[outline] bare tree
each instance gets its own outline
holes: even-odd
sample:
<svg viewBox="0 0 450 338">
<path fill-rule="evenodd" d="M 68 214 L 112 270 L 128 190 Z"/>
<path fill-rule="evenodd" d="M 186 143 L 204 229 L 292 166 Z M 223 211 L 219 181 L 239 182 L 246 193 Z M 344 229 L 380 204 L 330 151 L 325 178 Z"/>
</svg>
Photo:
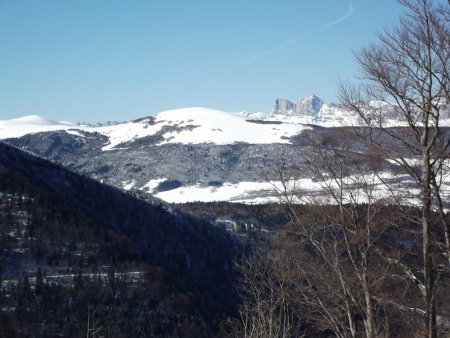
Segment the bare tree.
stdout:
<svg viewBox="0 0 450 338">
<path fill-rule="evenodd" d="M 380 152 L 362 151 L 364 144 L 355 139 L 354 130 L 342 128 L 342 132 L 334 130 L 322 132 L 314 131 L 304 136 L 308 138 L 309 148 L 301 151 L 309 166 L 303 168 L 280 166 L 273 177 L 273 185 L 287 210 L 287 216 L 292 220 L 277 255 L 284 264 L 284 271 L 278 267 L 279 274 L 290 277 L 294 286 L 291 298 L 298 298 L 301 306 L 297 307 L 313 327 L 322 330 L 330 330 L 339 337 L 376 337 L 389 336 L 391 327 L 402 327 L 403 332 L 417 333 L 421 328 L 417 325 L 406 324 L 413 317 L 419 317 L 425 314 L 420 303 L 421 295 L 425 287 L 420 266 L 420 257 L 408 252 L 403 243 L 420 243 L 420 226 L 416 226 L 418 210 L 407 203 L 411 197 L 408 186 L 402 187 L 402 183 L 387 170 L 393 168 Z M 298 178 L 299 173 L 306 170 L 313 180 Z"/>
<path fill-rule="evenodd" d="M 380 274 L 379 267 L 373 263 L 376 242 L 383 233 L 384 227 L 381 220 L 384 219 L 383 208 L 376 195 L 376 188 L 379 183 L 380 160 L 374 156 L 364 156 L 345 148 L 350 144 L 343 142 L 339 145 L 312 133 L 309 140 L 309 150 L 302 155 L 308 160 L 308 172 L 316 179 L 313 187 L 303 187 L 301 180 L 297 179 L 298 169 L 288 170 L 279 170 L 277 176 L 281 184 L 273 184 L 286 209 L 292 225 L 288 232 L 280 256 L 285 256 L 286 270 L 295 272 L 293 278 L 297 280 L 295 294 L 300 297 L 304 310 L 309 313 L 308 320 L 318 328 L 331 330 L 339 337 L 375 337 L 388 336 L 387 324 L 385 320 L 385 309 L 382 303 L 376 301 L 378 279 L 373 277 Z M 306 215 L 298 211 L 298 203 L 309 206 Z"/>
<path fill-rule="evenodd" d="M 445 215 L 443 192 L 444 177 L 448 171 L 449 140 L 443 135 L 440 121 L 450 102 L 450 79 L 449 75 L 450 45 L 450 8 L 443 5 L 435 5 L 429 0 L 398 0 L 406 8 L 407 14 L 402 17 L 397 27 L 380 33 L 378 44 L 372 44 L 356 53 L 356 57 L 361 69 L 362 84 L 357 87 L 341 85 L 340 98 L 345 107 L 358 115 L 366 128 L 355 128 L 356 132 L 372 151 L 380 153 L 399 165 L 420 189 L 420 216 L 413 220 L 421 226 L 423 276 L 412 275 L 413 278 L 420 279 L 421 291 L 423 295 L 427 337 L 437 337 L 436 316 L 436 296 L 439 272 L 438 262 L 440 257 L 434 253 L 441 244 L 432 241 L 433 213 L 438 213 L 445 240 L 439 253 L 446 258 L 447 269 L 450 264 L 450 227 Z M 389 128 L 388 122 L 390 118 L 401 119 L 404 124 L 405 129 Z"/>
<path fill-rule="evenodd" d="M 104 336 L 100 334 L 102 333 L 103 329 L 102 321 L 96 317 L 97 313 L 97 308 L 93 306 L 88 305 L 88 313 L 87 324 L 86 337 L 88 338 L 92 337 L 93 338 L 99 337 L 98 338 L 104 337 Z"/>
<path fill-rule="evenodd" d="M 408 11 L 397 27 L 380 34 L 378 43 L 361 50 L 356 56 L 362 70 L 362 84 L 357 87 L 341 85 L 340 97 L 344 107 L 358 116 L 359 120 L 350 133 L 353 143 L 334 144 L 332 139 L 317 139 L 312 132 L 310 151 L 303 154 L 308 160 L 308 169 L 315 179 L 313 188 L 302 186 L 302 181 L 297 179 L 299 168 L 280 167 L 276 172 L 274 187 L 286 207 L 292 226 L 285 235 L 282 247 L 270 263 L 289 286 L 290 298 L 299 298 L 300 307 L 310 321 L 319 328 L 332 330 L 338 337 L 372 337 L 389 336 L 389 322 L 396 318 L 389 312 L 393 309 L 424 317 L 427 337 L 437 337 L 437 325 L 436 298 L 439 293 L 439 278 L 450 269 L 450 233 L 445 194 L 448 187 L 450 142 L 440 126 L 442 115 L 450 113 L 450 98 L 449 91 L 450 13 L 447 7 L 434 5 L 428 0 L 398 0 Z M 396 250 L 394 241 L 389 245 L 383 243 L 392 227 L 402 227 L 410 227 L 409 237 L 420 240 L 422 248 L 420 258 L 411 263 L 403 259 L 401 250 Z M 397 182 L 385 175 L 387 160 L 411 178 L 403 191 Z M 248 320 L 248 314 L 253 313 L 250 308 L 245 309 L 247 327 L 255 327 L 256 320 Z M 389 119 L 401 120 L 403 127 L 390 128 Z M 298 202 L 310 206 L 307 214 L 299 213 Z M 388 291 L 394 286 L 405 289 L 401 295 L 394 295 Z M 410 191 L 420 189 L 419 195 L 412 196 Z"/>
<path fill-rule="evenodd" d="M 286 276 L 280 275 L 275 275 L 274 265 L 271 263 L 269 258 L 258 258 L 254 257 L 251 261 L 244 261 L 239 267 L 241 276 L 239 285 L 242 293 L 242 304 L 239 309 L 239 317 L 231 322 L 231 337 L 256 338 L 288 338 L 294 335 L 299 336 L 294 329 L 293 315 L 289 305 L 288 296 L 288 286 Z"/>
</svg>

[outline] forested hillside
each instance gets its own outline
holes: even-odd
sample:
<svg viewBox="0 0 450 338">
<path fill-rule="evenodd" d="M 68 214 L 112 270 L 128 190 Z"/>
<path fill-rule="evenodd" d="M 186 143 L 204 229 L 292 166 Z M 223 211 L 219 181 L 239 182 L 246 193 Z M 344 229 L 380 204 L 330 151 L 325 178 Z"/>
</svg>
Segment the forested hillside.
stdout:
<svg viewBox="0 0 450 338">
<path fill-rule="evenodd" d="M 234 311 L 236 296 L 233 286 L 234 267 L 233 260 L 243 251 L 225 232 L 185 214 L 172 209 L 155 200 L 145 201 L 24 153 L 7 145 L 0 144 L 0 237 L 1 245 L 0 268 L 1 285 L 0 294 L 0 336 L 8 337 L 37 336 L 86 336 L 87 329 L 98 330 L 98 334 L 112 337 L 147 336 L 211 336 L 218 328 L 217 324 L 220 319 Z"/>
</svg>

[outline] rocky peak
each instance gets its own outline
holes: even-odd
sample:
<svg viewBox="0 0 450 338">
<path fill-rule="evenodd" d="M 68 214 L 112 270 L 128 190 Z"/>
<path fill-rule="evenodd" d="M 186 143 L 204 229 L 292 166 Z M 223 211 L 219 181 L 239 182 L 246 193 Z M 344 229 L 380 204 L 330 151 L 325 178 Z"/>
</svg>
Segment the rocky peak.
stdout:
<svg viewBox="0 0 450 338">
<path fill-rule="evenodd" d="M 313 94 L 313 95 L 303 99 L 299 99 L 296 103 L 283 98 L 276 98 L 272 114 L 286 115 L 295 116 L 300 116 L 305 115 L 310 116 L 319 117 L 321 109 L 324 103 L 320 98 Z"/>
<path fill-rule="evenodd" d="M 284 98 L 276 98 L 272 114 L 289 114 L 295 109 L 296 105 L 296 104 Z"/>
</svg>

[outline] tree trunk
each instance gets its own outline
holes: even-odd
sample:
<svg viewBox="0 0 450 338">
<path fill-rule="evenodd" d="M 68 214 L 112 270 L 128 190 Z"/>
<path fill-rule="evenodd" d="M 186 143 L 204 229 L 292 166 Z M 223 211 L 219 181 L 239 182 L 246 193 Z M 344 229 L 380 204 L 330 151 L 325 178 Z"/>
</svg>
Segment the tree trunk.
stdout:
<svg viewBox="0 0 450 338">
<path fill-rule="evenodd" d="M 432 203 L 431 196 L 431 169 L 429 151 L 428 147 L 422 144 L 424 177 L 423 175 L 423 188 L 422 211 L 422 220 L 423 260 L 424 281 L 425 287 L 426 326 L 427 338 L 436 338 L 437 336 L 435 303 L 434 290 L 433 261 L 431 255 L 430 230 L 430 224 Z M 427 143 L 427 131 L 425 130 L 422 139 L 423 143 Z"/>
</svg>

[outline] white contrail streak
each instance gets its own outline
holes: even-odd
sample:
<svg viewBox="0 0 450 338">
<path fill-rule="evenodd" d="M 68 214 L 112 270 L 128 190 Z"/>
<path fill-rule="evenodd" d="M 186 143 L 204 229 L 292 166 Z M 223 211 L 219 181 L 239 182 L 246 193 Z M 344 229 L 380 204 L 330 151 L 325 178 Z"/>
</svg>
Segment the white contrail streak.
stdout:
<svg viewBox="0 0 450 338">
<path fill-rule="evenodd" d="M 340 23 L 348 19 L 353 13 L 353 6 L 351 2 L 349 2 L 349 6 L 347 11 L 343 16 L 320 27 L 319 30 L 322 30 L 330 27 Z"/>
<path fill-rule="evenodd" d="M 250 64 L 267 55 L 271 54 L 273 50 L 271 49 L 272 50 L 267 50 L 261 53 L 238 64 L 239 68 L 240 67 L 246 66 Z"/>
<path fill-rule="evenodd" d="M 277 50 L 282 49 L 296 42 L 299 38 L 294 38 L 289 40 L 282 43 L 276 47 L 271 49 L 266 50 L 252 57 L 241 62 L 236 66 L 240 67 L 244 67 L 251 64 L 260 59 L 272 53 Z M 341 17 L 326 24 L 320 27 L 318 30 L 326 29 L 342 22 L 346 20 L 352 16 L 354 10 L 351 0 L 348 5 L 348 9 L 346 13 Z"/>
<path fill-rule="evenodd" d="M 264 57 L 272 53 L 277 50 L 282 49 L 296 42 L 298 38 L 294 38 L 280 44 L 276 47 L 275 48 L 269 49 L 258 54 L 253 57 L 239 63 L 237 67 L 241 67 L 246 66 L 258 60 L 259 59 Z"/>
</svg>

